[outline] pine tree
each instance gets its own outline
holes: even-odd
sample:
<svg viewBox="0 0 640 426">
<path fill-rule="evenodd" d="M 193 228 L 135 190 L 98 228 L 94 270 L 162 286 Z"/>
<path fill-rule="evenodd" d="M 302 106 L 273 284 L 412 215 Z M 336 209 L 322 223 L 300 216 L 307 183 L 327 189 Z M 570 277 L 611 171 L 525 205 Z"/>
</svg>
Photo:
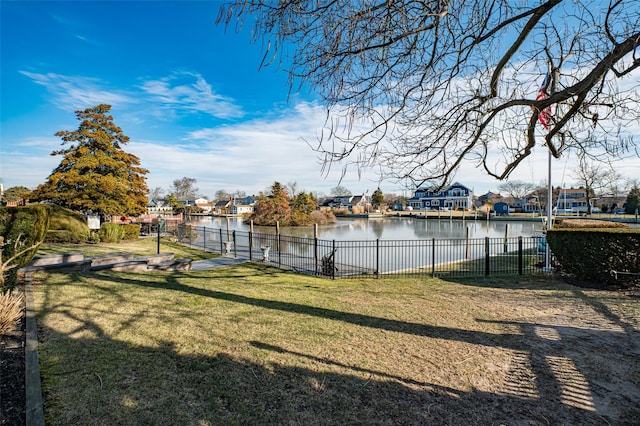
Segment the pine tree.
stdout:
<svg viewBox="0 0 640 426">
<path fill-rule="evenodd" d="M 291 208 L 288 195 L 285 189 L 279 182 L 275 182 L 271 188 L 271 193 L 268 197 L 261 193 L 257 198 L 254 208 L 254 213 L 251 218 L 257 225 L 275 225 L 277 221 L 284 226 L 289 225 L 291 218 Z"/>
<path fill-rule="evenodd" d="M 638 209 L 640 209 L 640 188 L 637 186 L 633 186 L 627 196 L 626 201 L 624 205 L 625 211 L 628 214 L 635 214 Z"/>
<path fill-rule="evenodd" d="M 121 147 L 129 142 L 129 137 L 124 134 L 120 128 L 114 124 L 113 117 L 108 115 L 111 105 L 102 104 L 91 108 L 76 111 L 76 116 L 81 123 L 77 131 L 59 131 L 54 135 L 61 137 L 63 145 L 70 144 L 67 148 L 52 152 L 52 155 L 62 155 L 63 159 L 50 175 L 45 183 L 39 186 L 34 192 L 33 199 L 48 202 L 81 212 L 92 212 L 101 216 L 120 215 L 138 215 L 144 213 L 146 209 L 148 189 L 145 175 L 149 172 L 140 166 L 140 161 L 137 156 L 125 152 Z"/>
<path fill-rule="evenodd" d="M 380 188 L 378 188 L 373 192 L 372 197 L 372 204 L 378 206 L 384 204 L 384 196 Z"/>
</svg>

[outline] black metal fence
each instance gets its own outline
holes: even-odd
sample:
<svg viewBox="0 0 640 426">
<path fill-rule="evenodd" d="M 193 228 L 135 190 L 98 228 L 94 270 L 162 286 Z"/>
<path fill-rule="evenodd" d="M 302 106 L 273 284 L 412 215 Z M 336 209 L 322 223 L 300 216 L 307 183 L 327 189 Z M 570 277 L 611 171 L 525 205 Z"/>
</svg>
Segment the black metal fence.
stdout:
<svg viewBox="0 0 640 426">
<path fill-rule="evenodd" d="M 388 276 L 463 276 L 472 277 L 502 274 L 531 274 L 540 273 L 545 262 L 545 242 L 541 236 L 523 237 L 411 240 L 339 241 L 296 237 L 279 234 L 270 234 L 192 226 L 188 224 L 179 224 L 177 232 L 178 241 L 198 249 L 270 264 L 281 268 L 293 270 L 306 274 L 335 278 L 359 276 L 383 277 Z"/>
</svg>

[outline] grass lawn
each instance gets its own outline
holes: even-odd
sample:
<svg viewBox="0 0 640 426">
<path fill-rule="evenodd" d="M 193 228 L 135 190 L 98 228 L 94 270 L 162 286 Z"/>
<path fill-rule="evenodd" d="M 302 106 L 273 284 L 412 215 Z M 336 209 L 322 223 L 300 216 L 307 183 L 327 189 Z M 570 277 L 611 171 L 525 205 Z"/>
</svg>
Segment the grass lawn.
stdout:
<svg viewBox="0 0 640 426">
<path fill-rule="evenodd" d="M 122 252 L 126 252 L 133 253 L 138 256 L 152 255 L 158 252 L 157 238 L 140 238 L 136 240 L 124 241 L 117 243 L 79 244 L 45 243 L 39 249 L 36 255 L 43 255 L 76 252 L 83 252 L 86 257 L 90 257 Z M 191 248 L 172 241 L 168 238 L 163 237 L 160 242 L 160 253 L 174 253 L 176 259 L 190 258 L 193 260 L 200 260 L 219 256 L 214 254 Z"/>
<path fill-rule="evenodd" d="M 640 299 L 620 293 L 578 289 L 548 278 L 536 276 L 448 281 L 437 279 L 346 279 L 331 281 L 249 263 L 205 271 L 132 273 L 50 274 L 35 285 L 46 422 L 50 425 L 192 425 L 459 424 L 463 425 L 634 424 L 640 416 Z"/>
</svg>

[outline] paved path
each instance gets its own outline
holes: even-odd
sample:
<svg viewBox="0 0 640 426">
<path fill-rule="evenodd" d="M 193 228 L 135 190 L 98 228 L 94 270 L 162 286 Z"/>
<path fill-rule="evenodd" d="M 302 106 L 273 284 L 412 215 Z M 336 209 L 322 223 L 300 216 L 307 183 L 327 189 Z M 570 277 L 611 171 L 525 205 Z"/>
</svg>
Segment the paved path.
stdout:
<svg viewBox="0 0 640 426">
<path fill-rule="evenodd" d="M 246 262 L 250 260 L 243 258 L 226 257 L 221 257 L 213 258 L 202 260 L 192 262 L 191 266 L 191 270 L 205 270 L 217 267 L 228 266 Z"/>
</svg>

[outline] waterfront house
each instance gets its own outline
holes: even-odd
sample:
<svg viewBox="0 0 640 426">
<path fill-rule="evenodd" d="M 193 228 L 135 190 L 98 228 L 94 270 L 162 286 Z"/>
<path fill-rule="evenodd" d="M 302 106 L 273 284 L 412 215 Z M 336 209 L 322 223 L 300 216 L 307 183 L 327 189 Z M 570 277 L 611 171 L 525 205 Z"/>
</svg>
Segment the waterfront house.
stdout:
<svg viewBox="0 0 640 426">
<path fill-rule="evenodd" d="M 553 190 L 554 201 L 555 199 L 554 210 L 560 213 L 587 213 L 588 209 L 587 192 L 586 188 L 571 188 L 567 189 L 563 188 L 557 188 Z M 593 205 L 595 197 L 593 191 L 591 191 L 589 200 L 592 205 L 592 211 L 597 211 Z"/>
<path fill-rule="evenodd" d="M 234 203 L 231 208 L 231 214 L 234 215 L 241 215 L 252 214 L 254 211 L 254 206 L 249 204 L 246 204 Z"/>
<path fill-rule="evenodd" d="M 328 207 L 336 209 L 347 209 L 351 210 L 355 207 L 366 207 L 370 205 L 369 198 L 366 194 L 361 195 L 355 195 L 335 196 L 332 198 L 328 198 L 320 202 L 320 207 Z"/>
<path fill-rule="evenodd" d="M 213 214 L 221 215 L 224 214 L 229 214 L 232 203 L 232 201 L 230 200 L 223 200 L 216 202 L 213 209 Z"/>
<path fill-rule="evenodd" d="M 441 191 L 437 191 L 427 188 L 420 188 L 416 190 L 413 196 L 408 201 L 408 205 L 414 209 L 421 210 L 447 210 L 468 209 L 472 208 L 473 198 L 473 192 L 467 187 L 457 182 Z"/>
<path fill-rule="evenodd" d="M 147 214 L 153 215 L 162 214 L 173 214 L 173 208 L 164 200 L 159 200 L 153 199 L 148 202 L 147 207 Z"/>
<path fill-rule="evenodd" d="M 202 212 L 206 214 L 211 214 L 212 210 L 213 210 L 214 204 L 205 199 L 197 199 L 196 201 L 195 199 L 196 206 L 201 209 Z"/>
<path fill-rule="evenodd" d="M 508 203 L 504 202 L 501 201 L 494 204 L 494 211 L 497 215 L 501 216 L 505 216 L 509 215 L 509 212 L 510 208 Z"/>
</svg>

